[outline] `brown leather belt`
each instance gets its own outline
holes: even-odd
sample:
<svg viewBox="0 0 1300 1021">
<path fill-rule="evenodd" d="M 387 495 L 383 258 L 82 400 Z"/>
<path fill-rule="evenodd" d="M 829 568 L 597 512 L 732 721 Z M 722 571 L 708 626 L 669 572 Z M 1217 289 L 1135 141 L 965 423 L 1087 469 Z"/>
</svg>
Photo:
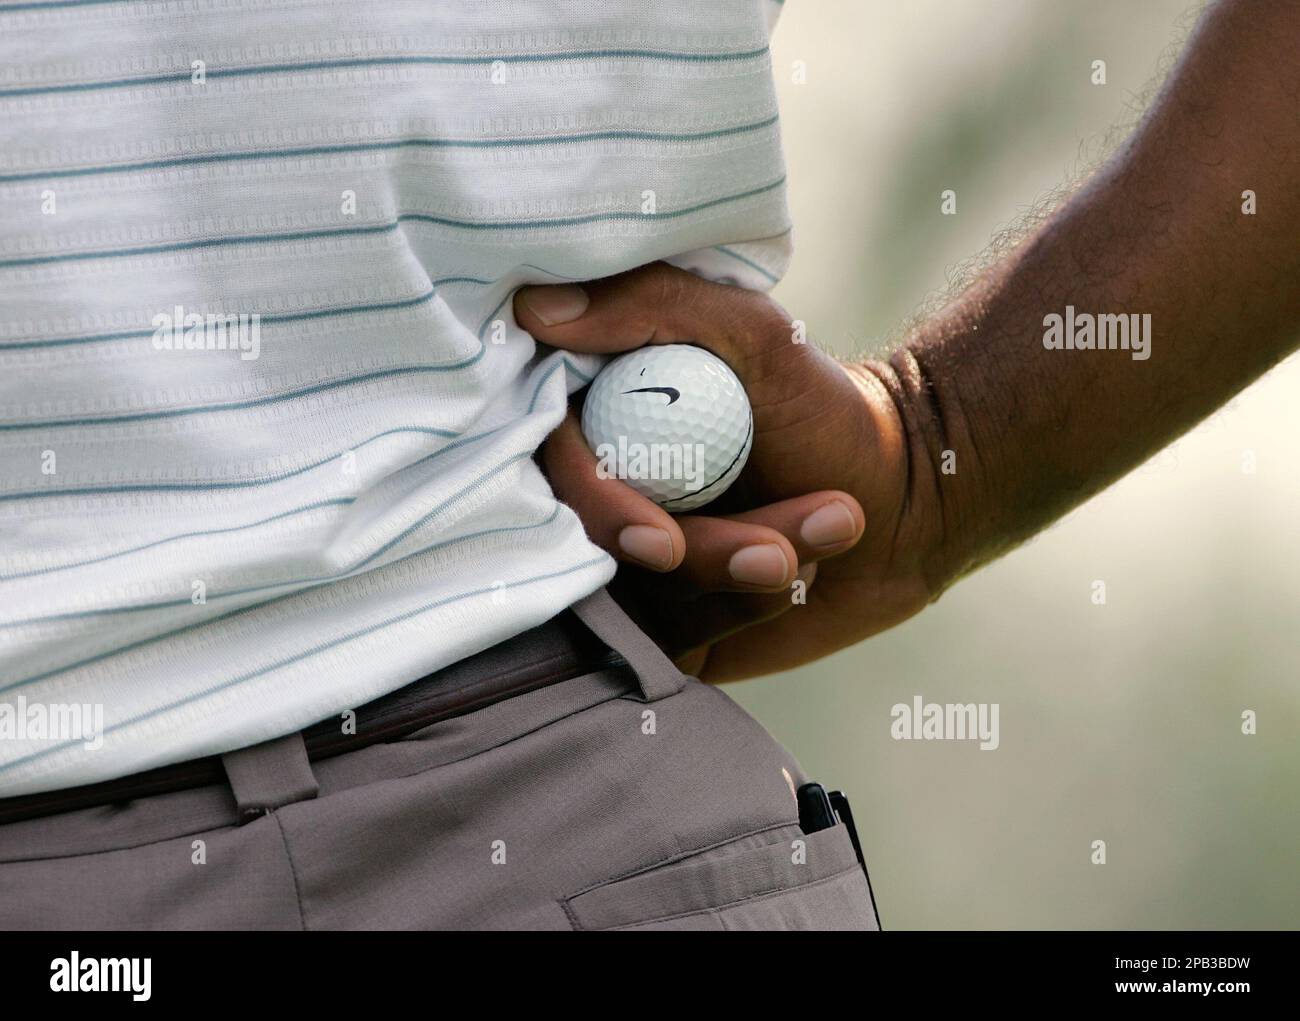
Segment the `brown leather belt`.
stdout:
<svg viewBox="0 0 1300 1021">
<path fill-rule="evenodd" d="M 316 761 L 359 749 L 375 743 L 400 738 L 435 722 L 465 714 L 502 700 L 600 669 L 627 665 L 624 659 L 598 639 L 571 611 L 566 611 L 549 622 L 427 676 L 357 709 L 355 734 L 343 734 L 338 718 L 332 717 L 302 731 L 309 760 Z M 220 756 L 213 756 L 171 765 L 96 784 L 0 799 L 0 824 L 220 783 L 226 780 Z"/>
</svg>

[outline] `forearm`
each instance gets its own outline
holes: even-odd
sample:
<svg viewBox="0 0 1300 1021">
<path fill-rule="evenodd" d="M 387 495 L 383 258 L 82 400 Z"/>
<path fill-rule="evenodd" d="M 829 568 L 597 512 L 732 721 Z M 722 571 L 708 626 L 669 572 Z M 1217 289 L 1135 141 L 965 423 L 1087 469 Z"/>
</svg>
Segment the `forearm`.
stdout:
<svg viewBox="0 0 1300 1021">
<path fill-rule="evenodd" d="M 901 413 L 914 500 L 938 506 L 942 536 L 924 571 L 935 589 L 1027 537 L 1123 474 L 1220 405 L 1291 351 L 1300 335 L 1300 0 L 1228 0 L 1210 8 L 1157 101 L 1131 140 L 1073 199 L 948 309 L 916 330 L 885 366 L 873 366 Z M 1138 350 L 1049 349 L 1047 315 L 1067 316 L 1067 305 L 1078 315 L 1125 315 L 1150 316 L 1148 358 Z M 1243 213 L 1243 191 L 1257 194 L 1258 213 Z"/>
</svg>

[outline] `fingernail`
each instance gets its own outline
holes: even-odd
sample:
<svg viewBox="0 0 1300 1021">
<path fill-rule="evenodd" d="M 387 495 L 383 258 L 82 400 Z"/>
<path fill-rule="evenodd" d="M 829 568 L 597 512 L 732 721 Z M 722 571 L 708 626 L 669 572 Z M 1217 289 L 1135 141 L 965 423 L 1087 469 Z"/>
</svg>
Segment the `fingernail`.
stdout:
<svg viewBox="0 0 1300 1021">
<path fill-rule="evenodd" d="M 781 547 L 775 544 L 762 544 L 742 548 L 731 557 L 728 566 L 729 573 L 734 580 L 741 583 L 762 587 L 777 587 L 783 584 L 788 574 L 789 564 Z"/>
<path fill-rule="evenodd" d="M 588 295 L 583 288 L 575 285 L 532 286 L 521 290 L 520 299 L 526 307 L 536 315 L 545 325 L 550 326 L 569 322 L 578 318 L 586 311 L 589 303 Z"/>
<path fill-rule="evenodd" d="M 842 544 L 852 539 L 857 531 L 857 523 L 848 507 L 843 502 L 833 501 L 816 510 L 803 521 L 800 530 L 801 538 L 811 547 L 828 547 Z"/>
<path fill-rule="evenodd" d="M 618 535 L 618 543 L 621 550 L 631 558 L 652 569 L 663 571 L 670 569 L 673 559 L 673 549 L 671 536 L 663 529 L 653 526 L 631 525 L 623 528 Z"/>
</svg>

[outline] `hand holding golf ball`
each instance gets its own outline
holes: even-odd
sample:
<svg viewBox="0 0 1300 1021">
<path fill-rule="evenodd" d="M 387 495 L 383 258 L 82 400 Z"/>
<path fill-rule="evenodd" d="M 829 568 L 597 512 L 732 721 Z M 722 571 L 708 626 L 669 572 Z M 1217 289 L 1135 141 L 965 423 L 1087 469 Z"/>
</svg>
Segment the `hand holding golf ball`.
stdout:
<svg viewBox="0 0 1300 1021">
<path fill-rule="evenodd" d="M 583 433 L 599 461 L 597 469 L 605 478 L 618 478 L 672 513 L 689 511 L 708 504 L 730 488 L 746 464 L 753 441 L 753 415 L 743 385 L 726 363 L 703 348 L 682 344 L 641 348 L 615 358 L 598 374 L 585 399 L 582 420 Z"/>
<path fill-rule="evenodd" d="M 796 343 L 787 313 L 760 293 L 707 281 L 663 263 L 585 284 L 522 288 L 513 302 L 516 322 L 539 341 L 564 350 L 615 355 L 544 443 L 540 460 L 559 499 L 577 514 L 588 537 L 624 564 L 612 586 L 616 596 L 684 668 L 712 681 L 747 676 L 795 665 L 860 639 L 915 613 L 930 597 L 910 557 L 893 556 L 907 484 L 905 441 L 884 388 L 808 344 Z"/>
</svg>

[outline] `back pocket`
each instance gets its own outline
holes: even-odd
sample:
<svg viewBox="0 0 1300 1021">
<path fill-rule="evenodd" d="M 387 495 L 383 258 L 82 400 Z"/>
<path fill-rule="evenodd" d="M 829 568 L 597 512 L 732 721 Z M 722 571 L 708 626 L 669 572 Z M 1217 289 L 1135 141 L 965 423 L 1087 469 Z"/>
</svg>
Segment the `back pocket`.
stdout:
<svg viewBox="0 0 1300 1021">
<path fill-rule="evenodd" d="M 794 824 L 741 840 L 588 889 L 562 901 L 574 928 L 588 930 L 706 930 L 801 929 L 874 930 L 878 928 L 864 871 L 858 862 L 846 828 L 842 824 L 807 835 Z"/>
</svg>

